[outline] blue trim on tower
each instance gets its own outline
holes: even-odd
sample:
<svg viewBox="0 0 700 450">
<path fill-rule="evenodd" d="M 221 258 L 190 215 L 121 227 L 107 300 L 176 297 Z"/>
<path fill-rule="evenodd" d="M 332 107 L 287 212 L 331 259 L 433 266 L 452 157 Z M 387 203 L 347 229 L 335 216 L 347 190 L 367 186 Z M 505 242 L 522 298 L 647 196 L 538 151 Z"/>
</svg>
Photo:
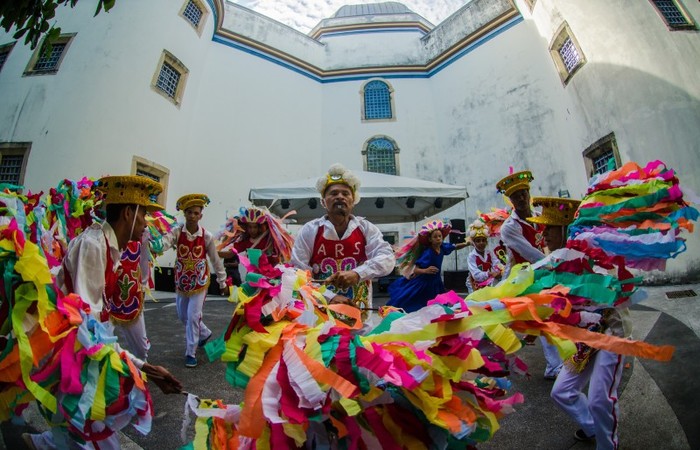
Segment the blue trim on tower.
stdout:
<svg viewBox="0 0 700 450">
<path fill-rule="evenodd" d="M 427 34 L 424 30 L 414 27 L 400 27 L 392 28 L 388 27 L 388 28 L 367 29 L 348 31 L 326 32 L 319 35 L 315 40 L 319 40 L 325 37 L 332 37 L 341 36 L 362 34 L 385 33 L 390 33 L 407 32 L 420 33 L 423 37 Z"/>
<path fill-rule="evenodd" d="M 217 10 L 213 0 L 206 0 L 207 3 L 212 11 L 212 13 L 214 20 L 214 32 L 216 32 L 217 25 L 218 21 Z"/>
<path fill-rule="evenodd" d="M 252 47 L 215 34 L 212 39 L 213 41 L 241 51 L 268 61 L 323 84 L 363 80 L 379 77 L 386 79 L 407 79 L 411 78 L 418 79 L 430 78 L 470 52 L 523 21 L 522 15 L 518 15 L 495 30 L 476 40 L 429 71 L 413 72 L 376 72 L 353 75 L 326 76 L 322 77 L 283 59 L 271 55 L 257 48 Z"/>
</svg>

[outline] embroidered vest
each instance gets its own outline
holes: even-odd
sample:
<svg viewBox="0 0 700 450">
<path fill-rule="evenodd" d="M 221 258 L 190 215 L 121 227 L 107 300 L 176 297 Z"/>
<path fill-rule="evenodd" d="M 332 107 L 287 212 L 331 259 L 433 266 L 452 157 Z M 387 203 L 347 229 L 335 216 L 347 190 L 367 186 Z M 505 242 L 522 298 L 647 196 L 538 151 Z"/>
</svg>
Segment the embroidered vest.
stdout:
<svg viewBox="0 0 700 450">
<path fill-rule="evenodd" d="M 210 281 L 208 264 L 206 258 L 206 248 L 204 235 L 204 231 L 202 228 L 202 235 L 197 237 L 192 242 L 187 238 L 184 226 L 177 243 L 177 258 L 175 268 L 175 285 L 178 292 L 193 294 L 207 289 Z"/>
<path fill-rule="evenodd" d="M 352 270 L 364 263 L 367 259 L 365 250 L 366 240 L 360 229 L 356 228 L 346 239 L 338 240 L 329 240 L 324 237 L 324 227 L 320 226 L 314 241 L 312 256 L 309 264 L 312 268 L 314 278 L 320 280 L 326 279 L 336 272 Z M 370 283 L 367 279 L 345 290 L 340 290 L 332 286 L 328 287 L 337 294 L 342 295 L 352 300 L 355 306 L 367 307 Z"/>
<path fill-rule="evenodd" d="M 122 254 L 120 260 L 120 265 L 117 270 L 116 275 L 116 283 L 118 288 L 107 300 L 106 306 L 109 313 L 110 319 L 117 323 L 126 324 L 136 320 L 142 312 L 144 295 L 142 287 L 142 275 L 140 266 L 141 250 L 141 243 L 137 241 L 129 241 L 126 248 Z"/>
<path fill-rule="evenodd" d="M 544 225 L 536 224 L 525 224 L 521 221 L 517 221 L 521 228 L 522 234 L 529 243 L 534 247 L 544 252 L 544 241 L 543 237 Z M 511 248 L 510 250 L 513 256 L 513 265 L 526 262 L 529 262 L 516 251 Z"/>
</svg>

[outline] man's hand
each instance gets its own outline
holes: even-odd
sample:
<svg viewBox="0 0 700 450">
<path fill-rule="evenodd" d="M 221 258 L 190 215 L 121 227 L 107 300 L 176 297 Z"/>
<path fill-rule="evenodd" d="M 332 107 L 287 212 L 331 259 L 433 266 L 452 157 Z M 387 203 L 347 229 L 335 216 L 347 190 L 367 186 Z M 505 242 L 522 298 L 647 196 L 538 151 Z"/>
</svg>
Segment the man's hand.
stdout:
<svg viewBox="0 0 700 450">
<path fill-rule="evenodd" d="M 341 290 L 344 290 L 350 287 L 355 285 L 361 281 L 360 276 L 357 272 L 350 270 L 352 271 L 340 271 L 333 274 L 325 280 L 326 284 L 332 285 Z"/>
<path fill-rule="evenodd" d="M 230 287 L 228 286 L 224 287 L 226 288 L 221 288 L 220 291 L 221 296 L 228 297 L 230 294 Z"/>
<path fill-rule="evenodd" d="M 147 378 L 155 383 L 160 388 L 163 393 L 167 394 L 180 393 L 182 390 L 182 383 L 174 377 L 164 366 L 155 366 L 145 362 L 141 369 L 147 376 Z"/>
</svg>

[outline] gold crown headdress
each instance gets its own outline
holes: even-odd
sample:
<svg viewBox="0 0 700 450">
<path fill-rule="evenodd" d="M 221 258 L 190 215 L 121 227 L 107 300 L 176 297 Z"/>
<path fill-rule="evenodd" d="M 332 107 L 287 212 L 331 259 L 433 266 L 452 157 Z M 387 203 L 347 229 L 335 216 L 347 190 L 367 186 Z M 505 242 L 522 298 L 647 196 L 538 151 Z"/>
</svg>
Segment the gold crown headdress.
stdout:
<svg viewBox="0 0 700 450">
<path fill-rule="evenodd" d="M 527 218 L 526 220 L 533 223 L 556 226 L 566 226 L 573 222 L 575 214 L 581 202 L 582 201 L 567 198 L 549 197 L 535 197 L 533 200 L 533 206 L 541 206 L 542 210 L 541 215 Z"/>
<path fill-rule="evenodd" d="M 198 206 L 203 208 L 209 204 L 210 200 L 208 196 L 204 194 L 188 194 L 181 197 L 177 200 L 176 206 L 176 210 L 180 211 L 184 211 L 191 207 Z"/>
</svg>

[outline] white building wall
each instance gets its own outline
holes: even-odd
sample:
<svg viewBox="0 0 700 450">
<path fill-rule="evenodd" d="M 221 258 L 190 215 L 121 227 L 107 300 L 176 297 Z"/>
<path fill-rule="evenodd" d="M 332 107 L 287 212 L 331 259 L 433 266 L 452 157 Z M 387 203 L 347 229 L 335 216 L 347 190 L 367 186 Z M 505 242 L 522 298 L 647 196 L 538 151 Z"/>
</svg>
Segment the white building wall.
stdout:
<svg viewBox="0 0 700 450">
<path fill-rule="evenodd" d="M 369 32 L 324 36 L 319 40 L 326 45 L 326 68 L 333 69 L 352 67 L 370 67 L 380 65 L 423 65 L 426 59 L 425 50 L 420 40 L 424 34 L 418 30 L 412 31 L 395 31 Z"/>
<path fill-rule="evenodd" d="M 571 129 L 571 145 L 566 154 L 566 161 L 582 161 L 581 153 L 594 142 L 614 131 L 622 162 L 634 161 L 642 164 L 659 159 L 676 170 L 683 186 L 695 192 L 700 192 L 700 178 L 695 175 L 700 168 L 700 85 L 697 81 L 700 70 L 700 37 L 697 30 L 670 30 L 651 2 L 627 2 L 623 0 L 596 0 L 583 3 L 569 0 L 538 0 L 531 16 L 544 39 L 549 43 L 562 22 L 566 21 L 581 47 L 588 62 L 573 77 L 565 89 L 574 106 L 573 115 L 579 118 L 579 124 Z M 667 273 L 656 277 L 677 278 L 688 272 L 700 273 L 700 259 L 697 252 L 687 252 L 669 263 Z M 679 1 L 696 21 L 700 20 L 700 3 L 693 1 Z M 700 237 L 695 233 L 687 236 L 689 249 L 698 248 Z M 579 177 L 582 169 L 570 173 L 574 177 Z"/>
<path fill-rule="evenodd" d="M 466 186 L 470 195 L 466 208 L 457 206 L 439 216 L 472 220 L 478 211 L 503 206 L 503 200 L 495 191 L 495 183 L 510 170 L 531 169 L 535 176 L 532 195 L 556 195 L 561 188 L 580 198 L 588 183 L 581 151 L 600 138 L 614 131 L 623 162 L 662 159 L 678 171 L 683 184 L 700 193 L 700 181 L 694 174 L 700 167 L 700 85 L 700 45 L 697 31 L 670 31 L 650 3 L 615 0 L 538 0 L 531 14 L 523 0 L 515 1 L 525 19 L 458 58 L 429 78 L 386 78 L 394 90 L 395 121 L 361 122 L 363 80 L 323 82 L 221 42 L 212 42 L 214 16 L 211 12 L 200 37 L 178 13 L 184 2 L 158 0 L 118 6 L 93 18 L 93 5 L 78 3 L 75 9 L 59 8 L 58 22 L 65 33 L 77 32 L 56 75 L 21 77 L 32 52 L 18 42 L 0 73 L 0 142 L 33 142 L 24 184 L 34 191 L 50 188 L 61 179 L 129 172 L 134 154 L 168 168 L 170 175 L 167 209 L 173 212 L 176 198 L 188 192 L 206 192 L 213 199 L 202 224 L 215 232 L 227 213 L 247 203 L 248 188 L 318 175 L 335 161 L 362 170 L 362 145 L 374 135 L 388 135 L 399 145 L 399 174 Z M 380 64 L 402 64 L 433 57 L 440 43 L 453 41 L 474 12 L 480 23 L 503 8 L 503 0 L 472 1 L 440 26 L 440 34 L 423 40 L 418 33 L 373 33 L 323 37 L 321 43 L 236 5 L 225 3 L 224 27 L 273 46 L 316 67 L 339 69 L 346 57 L 348 66 L 372 64 L 373 50 Z M 562 21 L 568 22 L 588 61 L 564 87 L 547 50 Z M 167 49 L 190 70 L 181 106 L 175 106 L 150 87 L 162 50 Z M 687 254 L 670 268 L 673 276 L 700 272 L 700 263 Z M 700 4 L 686 0 L 682 2 L 696 20 L 700 19 Z M 382 228 L 405 233 L 413 224 Z M 1 34 L 0 45 L 12 41 L 11 34 Z M 463 24 L 449 31 L 449 23 Z"/>
</svg>

